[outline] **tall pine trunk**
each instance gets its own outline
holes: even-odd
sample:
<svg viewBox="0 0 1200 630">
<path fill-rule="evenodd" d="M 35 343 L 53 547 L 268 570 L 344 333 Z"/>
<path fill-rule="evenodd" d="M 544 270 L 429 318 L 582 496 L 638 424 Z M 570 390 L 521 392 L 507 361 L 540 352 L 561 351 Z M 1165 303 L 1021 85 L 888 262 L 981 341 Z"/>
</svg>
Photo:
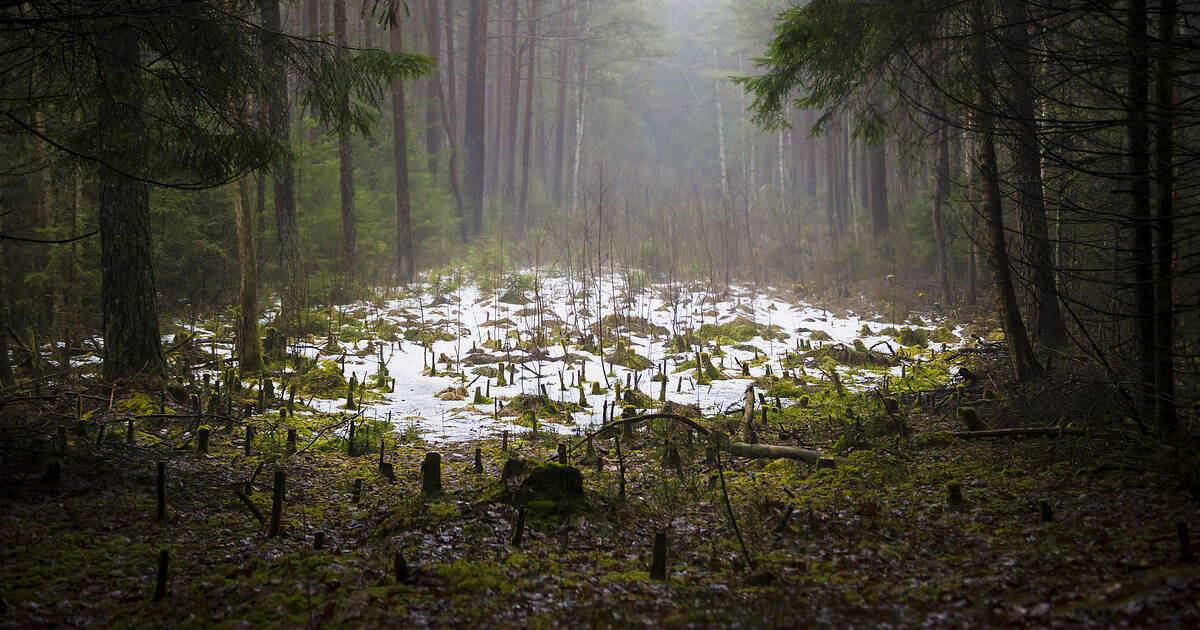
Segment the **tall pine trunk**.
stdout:
<svg viewBox="0 0 1200 630">
<path fill-rule="evenodd" d="M 523 142 L 522 147 L 521 170 L 522 174 L 518 210 L 518 231 L 524 231 L 529 221 L 527 212 L 528 196 L 531 173 L 530 165 L 533 124 L 533 113 L 534 81 L 536 65 L 537 37 L 537 24 L 539 4 L 539 0 L 531 0 L 528 24 L 528 62 L 527 66 L 528 78 L 526 83 Z"/>
<path fill-rule="evenodd" d="M 1176 26 L 1177 8 L 1175 0 L 1162 0 L 1158 28 L 1158 45 L 1155 101 L 1157 112 L 1155 118 L 1155 182 L 1156 186 L 1155 219 L 1158 242 L 1154 256 L 1155 298 L 1155 419 L 1161 434 L 1166 440 L 1174 437 L 1178 423 L 1176 404 L 1174 374 L 1174 352 L 1175 332 L 1173 291 L 1174 263 L 1173 226 L 1175 177 L 1174 168 L 1174 53 L 1173 46 Z"/>
<path fill-rule="evenodd" d="M 886 142 L 880 139 L 868 148 L 869 170 L 869 184 L 870 206 L 872 218 L 872 236 L 877 239 L 887 234 L 889 227 L 889 216 L 887 186 L 887 165 Z"/>
<path fill-rule="evenodd" d="M 1136 335 L 1137 361 L 1136 369 L 1140 385 L 1140 411 L 1143 417 L 1152 417 L 1155 406 L 1155 346 L 1153 230 L 1151 215 L 1150 144 L 1148 107 L 1149 93 L 1149 58 L 1147 28 L 1147 9 L 1145 0 L 1131 0 L 1128 13 L 1131 51 L 1128 72 L 1129 93 L 1126 99 L 1130 184 L 1133 237 L 1130 262 L 1134 293 L 1134 318 Z"/>
<path fill-rule="evenodd" d="M 248 179 L 244 178 L 235 183 L 234 190 L 235 223 L 237 235 L 237 249 L 239 264 L 239 291 L 240 311 L 237 332 L 237 349 L 239 360 L 239 370 L 242 375 L 256 374 L 264 369 L 261 340 L 258 333 L 257 290 L 258 265 L 255 248 L 253 207 L 251 203 Z"/>
<path fill-rule="evenodd" d="M 446 0 L 444 24 L 430 23 L 428 28 L 432 31 L 444 26 L 446 57 L 446 79 L 444 88 L 440 81 L 436 82 L 437 90 L 438 104 L 449 150 L 448 171 L 462 243 L 467 243 L 469 228 L 468 221 L 460 184 L 460 175 L 458 167 L 458 151 L 459 145 L 457 103 L 457 77 L 455 68 L 454 7 L 452 0 Z M 431 9 L 429 18 L 437 11 Z M 431 5 L 439 0 L 430 0 Z"/>
<path fill-rule="evenodd" d="M 109 381 L 143 374 L 165 377 L 165 364 L 162 353 L 157 312 L 155 279 L 151 240 L 149 193 L 147 185 L 122 174 L 105 172 L 101 186 L 99 214 L 102 315 L 104 338 L 103 379 Z M 128 26 L 116 25 L 107 34 L 104 49 L 98 52 L 99 64 L 112 98 L 101 102 L 97 122 L 126 138 L 137 138 L 142 132 L 141 90 L 137 85 L 137 69 L 142 63 L 137 32 Z M 143 165 L 136 150 L 130 150 L 128 157 L 133 163 L 128 165 L 130 171 L 137 172 Z"/>
<path fill-rule="evenodd" d="M 298 329 L 302 295 L 302 283 L 298 221 L 293 160 L 289 158 L 276 166 L 273 172 L 274 198 L 277 229 L 277 252 L 283 283 L 279 321 L 286 334 L 294 333 Z M 265 36 L 263 55 L 264 65 L 271 69 L 273 73 L 268 105 L 268 126 L 277 141 L 286 147 L 290 142 L 290 112 L 287 90 L 287 77 L 284 71 L 277 38 L 283 37 L 281 29 L 279 0 L 269 0 L 264 4 L 263 13 Z M 323 5 L 321 19 L 326 28 L 325 11 Z"/>
<path fill-rule="evenodd" d="M 411 230 L 408 161 L 407 163 L 407 138 L 404 81 L 397 78 L 392 85 L 395 183 L 396 241 L 396 255 L 394 269 L 398 282 L 407 283 L 413 282 L 415 270 Z M 399 54 L 403 51 L 400 25 L 399 21 L 390 31 L 390 44 L 391 52 Z"/>
<path fill-rule="evenodd" d="M 438 171 L 438 154 L 441 150 L 441 141 L 445 132 L 440 121 L 441 83 L 441 74 L 436 66 L 426 80 L 426 150 L 428 154 L 428 170 L 436 182 Z M 427 33 L 430 55 L 441 58 L 441 35 L 439 27 L 440 15 L 439 0 L 430 0 L 425 4 L 426 11 Z"/>
<path fill-rule="evenodd" d="M 507 97 L 508 107 L 505 127 L 506 135 L 504 148 L 505 152 L 503 182 L 503 192 L 505 201 L 510 204 L 515 201 L 516 187 L 516 152 L 519 115 L 521 61 L 520 48 L 518 44 L 519 21 L 518 0 L 512 0 L 509 35 L 510 44 L 508 93 Z M 532 82 L 532 74 L 528 80 Z M 528 101 L 525 109 L 529 108 Z"/>
<path fill-rule="evenodd" d="M 465 149 L 466 153 L 465 177 L 471 234 L 477 235 L 482 231 L 485 178 L 485 137 L 487 38 L 488 1 L 484 0 L 468 0 L 468 52 L 466 82 Z"/>
<path fill-rule="evenodd" d="M 563 189 L 565 149 L 566 119 L 567 85 L 569 61 L 569 44 L 567 34 L 567 4 L 568 0 L 564 0 L 564 6 L 560 9 L 559 44 L 556 55 L 557 71 L 557 89 L 555 111 L 552 170 L 552 199 L 556 207 L 563 202 Z"/>
<path fill-rule="evenodd" d="M 357 220 L 355 202 L 355 191 L 352 136 L 348 129 L 339 135 L 339 175 L 343 240 L 343 249 L 342 270 L 346 282 L 352 282 L 357 268 Z M 339 48 L 337 55 L 345 56 L 344 49 L 348 46 L 347 33 L 346 0 L 334 0 L 334 22 L 336 43 Z M 348 93 L 346 97 L 348 103 L 350 97 Z"/>
<path fill-rule="evenodd" d="M 1017 203 L 1020 228 L 1025 260 L 1029 266 L 1035 311 L 1033 318 L 1035 332 L 1041 343 L 1051 347 L 1061 346 L 1067 339 L 1067 330 L 1059 302 L 1047 225 L 1041 168 L 1041 153 L 1033 95 L 1033 65 L 1030 58 L 1030 47 L 1025 4 L 1019 0 L 1004 0 L 1006 47 L 1012 86 L 1009 97 L 1012 108 L 1014 169 L 1016 173 Z"/>
<path fill-rule="evenodd" d="M 979 144 L 977 168 L 979 172 L 982 198 L 981 204 L 986 224 L 988 253 L 997 302 L 997 311 L 1008 348 L 1015 381 L 1023 382 L 1031 380 L 1043 371 L 1034 354 L 1025 325 L 1020 314 L 1006 248 L 1001 192 L 995 143 L 994 104 L 992 93 L 996 86 L 992 79 L 986 50 L 982 0 L 974 0 L 973 5 L 975 21 L 971 55 L 975 78 L 978 83 L 978 106 L 974 112 Z"/>
</svg>

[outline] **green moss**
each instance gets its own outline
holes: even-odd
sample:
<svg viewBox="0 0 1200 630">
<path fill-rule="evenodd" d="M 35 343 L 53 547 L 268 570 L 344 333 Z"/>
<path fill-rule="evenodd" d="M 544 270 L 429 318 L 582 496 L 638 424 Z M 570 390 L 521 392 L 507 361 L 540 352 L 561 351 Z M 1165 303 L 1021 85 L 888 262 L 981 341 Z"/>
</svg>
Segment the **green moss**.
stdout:
<svg viewBox="0 0 1200 630">
<path fill-rule="evenodd" d="M 927 332 L 923 329 L 906 327 L 900 331 L 899 338 L 900 343 L 905 346 L 909 346 L 928 347 L 928 339 Z"/>
<path fill-rule="evenodd" d="M 630 348 L 626 342 L 622 340 L 617 342 L 616 347 L 609 353 L 605 357 L 610 364 L 622 366 L 634 370 L 644 370 L 653 366 L 652 362 L 648 359 L 638 354 Z"/>
<path fill-rule="evenodd" d="M 300 394 L 326 399 L 337 399 L 345 396 L 347 389 L 347 383 L 338 364 L 332 361 L 320 360 L 315 368 L 296 379 L 297 391 Z"/>
</svg>

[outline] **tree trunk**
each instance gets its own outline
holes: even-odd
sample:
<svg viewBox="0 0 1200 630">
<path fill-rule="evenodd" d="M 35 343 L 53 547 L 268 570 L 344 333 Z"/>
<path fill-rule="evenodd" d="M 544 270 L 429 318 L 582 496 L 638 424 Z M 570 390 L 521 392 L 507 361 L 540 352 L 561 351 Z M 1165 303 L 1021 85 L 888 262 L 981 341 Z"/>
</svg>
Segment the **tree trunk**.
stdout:
<svg viewBox="0 0 1200 630">
<path fill-rule="evenodd" d="M 586 41 L 581 44 L 581 49 L 577 58 L 577 79 L 578 83 L 576 104 L 575 131 L 571 181 L 572 193 L 571 214 L 577 214 L 580 189 L 580 170 L 583 157 L 582 152 L 585 127 L 585 116 L 586 108 L 585 93 L 588 71 L 588 57 L 589 45 Z M 586 24 L 589 14 L 590 0 L 585 0 L 581 17 L 576 21 L 581 24 Z"/>
<path fill-rule="evenodd" d="M 720 176 L 721 196 L 723 204 L 727 211 L 729 203 L 729 191 L 727 167 L 724 128 L 724 120 L 721 100 L 720 95 L 720 83 L 718 83 L 714 90 L 716 106 L 717 122 L 717 128 Z"/>
<path fill-rule="evenodd" d="M 889 217 L 887 187 L 887 167 L 886 144 L 885 140 L 879 140 L 869 147 L 869 181 L 870 205 L 872 217 L 872 236 L 877 239 L 887 234 L 889 228 Z"/>
<path fill-rule="evenodd" d="M 339 174 L 343 239 L 343 251 L 342 270 L 347 283 L 353 280 L 357 266 L 357 220 L 355 202 L 355 191 L 352 142 L 351 131 L 347 131 L 339 135 Z M 343 48 L 348 46 L 347 33 L 346 0 L 333 0 L 335 37 L 337 46 Z M 343 51 L 339 49 L 338 55 L 345 55 Z M 348 103 L 350 97 L 348 93 L 346 97 Z"/>
<path fill-rule="evenodd" d="M 974 113 L 979 136 L 979 153 L 977 167 L 980 172 L 983 215 L 986 221 L 988 252 L 996 294 L 998 314 L 1009 352 L 1015 380 L 1025 382 L 1040 374 L 1042 370 L 1034 355 L 1023 320 L 1020 315 L 1008 260 L 1003 222 L 1003 211 L 995 145 L 994 108 L 991 91 L 997 87 L 992 80 L 986 49 L 982 0 L 976 0 L 973 4 L 975 19 L 972 52 L 971 56 L 978 88 L 978 106 Z"/>
<path fill-rule="evenodd" d="M 124 378 L 143 373 L 160 377 L 165 375 L 157 315 L 156 292 L 151 245 L 150 213 L 147 184 L 116 175 L 110 175 L 101 187 L 99 222 L 100 233 L 104 343 L 103 377 L 107 381 Z M 131 110 L 120 114 L 126 117 L 132 134 L 140 126 Z M 111 109 L 131 109 L 123 106 L 115 106 Z"/>
<path fill-rule="evenodd" d="M 104 344 L 103 379 L 109 381 L 144 374 L 159 377 L 165 376 L 165 364 L 161 350 L 151 238 L 148 185 L 119 174 L 105 172 L 101 186 L 99 211 L 101 291 Z M 105 48 L 99 52 L 99 65 L 113 96 L 100 104 L 98 121 L 126 137 L 138 137 L 143 131 L 141 96 L 133 69 L 142 63 L 137 32 L 128 27 L 116 27 L 107 34 Z M 137 172 L 143 164 L 130 164 L 130 171 Z M 134 154 L 131 158 L 135 163 L 141 158 Z"/>
<path fill-rule="evenodd" d="M 240 288 L 239 292 L 240 304 L 239 323 L 237 333 L 237 349 L 239 360 L 239 372 L 243 375 L 257 374 L 263 370 L 262 344 L 258 332 L 257 289 L 257 258 L 255 248 L 253 224 L 253 207 L 250 202 L 249 181 L 244 178 L 235 183 L 234 196 L 235 221 L 237 236 Z"/>
<path fill-rule="evenodd" d="M 15 378 L 12 368 L 8 343 L 8 336 L 7 331 L 0 330 L 0 387 L 10 388 L 15 385 Z M 0 321 L 9 322 L 8 301 L 4 271 L 8 269 L 5 258 L 4 247 L 5 240 L 0 238 Z M 3 230 L 4 213 L 0 213 L 0 234 Z M 1 188 L 0 193 L 4 192 Z M 1 196 L 0 201 L 4 200 Z"/>
<path fill-rule="evenodd" d="M 557 89 L 555 113 L 552 168 L 553 192 L 553 201 L 556 207 L 563 202 L 563 190 L 566 120 L 567 85 L 569 61 L 569 44 L 567 34 L 567 8 L 569 0 L 565 0 L 560 12 L 559 36 L 559 44 L 557 52 Z"/>
<path fill-rule="evenodd" d="M 444 90 L 441 81 L 436 82 L 439 108 L 449 147 L 449 158 L 448 169 L 462 243 L 467 243 L 469 228 L 465 205 L 462 197 L 458 167 L 458 154 L 459 138 L 457 132 L 457 79 L 455 64 L 454 30 L 453 26 L 454 8 L 452 0 L 446 0 L 445 11 L 446 83 Z M 431 22 L 428 29 L 435 30 L 441 25 Z"/>
<path fill-rule="evenodd" d="M 290 334 L 295 331 L 299 323 L 302 289 L 298 219 L 295 192 L 294 164 L 290 158 L 275 167 L 273 175 L 278 247 L 277 252 L 283 283 L 279 321 L 285 333 Z M 290 143 L 290 113 L 287 91 L 287 77 L 283 70 L 276 37 L 282 37 L 281 30 L 279 0 L 270 0 L 264 4 L 263 17 L 267 40 L 263 50 L 264 65 L 274 69 L 274 73 L 268 107 L 268 125 L 277 141 L 286 146 Z M 327 30 L 324 5 L 321 18 L 323 24 L 322 33 Z"/>
<path fill-rule="evenodd" d="M 466 109 L 465 138 L 466 160 L 466 183 L 471 233 L 477 235 L 482 231 L 485 175 L 485 139 L 487 32 L 487 22 L 488 4 L 486 0 L 468 0 L 468 62 L 466 80 Z"/>
<path fill-rule="evenodd" d="M 804 120 L 804 134 L 806 150 L 806 191 L 809 198 L 815 200 L 817 196 L 818 180 L 818 159 L 819 147 L 817 139 L 810 136 L 812 126 L 815 124 L 815 112 L 811 109 L 805 111 Z"/>
<path fill-rule="evenodd" d="M 404 83 L 402 79 L 396 79 L 392 85 L 395 184 L 396 240 L 396 255 L 394 269 L 397 281 L 407 284 L 413 281 L 415 272 L 411 230 L 408 164 L 407 159 L 407 138 Z M 390 44 L 391 52 L 398 54 L 403 52 L 401 26 L 397 23 L 390 31 Z"/>
<path fill-rule="evenodd" d="M 1173 48 L 1176 25 L 1177 8 L 1175 0 L 1162 0 L 1158 28 L 1158 47 L 1156 77 L 1155 158 L 1155 223 L 1158 241 L 1154 256 L 1155 344 L 1155 418 L 1160 433 L 1167 441 L 1174 437 L 1178 423 L 1175 394 L 1174 373 L 1174 346 L 1175 334 L 1173 292 L 1174 267 L 1173 226 L 1175 177 L 1174 170 L 1174 92 L 1173 88 L 1174 54 Z"/>
<path fill-rule="evenodd" d="M 524 126 L 522 146 L 522 175 L 518 211 L 518 231 L 523 232 L 528 224 L 527 208 L 530 177 L 530 168 L 532 133 L 534 85 L 536 62 L 537 40 L 537 24 L 539 4 L 539 0 L 531 0 L 528 27 L 528 78 L 526 84 Z"/>
<path fill-rule="evenodd" d="M 510 204 L 515 201 L 516 157 L 517 134 L 519 122 L 520 80 L 521 58 L 518 42 L 519 23 L 518 0 L 512 0 L 509 35 L 510 49 L 509 66 L 508 105 L 505 145 L 505 167 L 503 183 L 504 200 Z M 531 73 L 527 80 L 531 83 L 533 78 Z M 528 111 L 530 105 L 527 100 L 526 108 Z"/>
<path fill-rule="evenodd" d="M 1052 347 L 1062 346 L 1067 340 L 1066 324 L 1059 304 L 1047 226 L 1041 167 L 1041 154 L 1033 96 L 1033 67 L 1029 54 L 1030 45 L 1027 24 L 1029 20 L 1024 3 L 1019 0 L 1004 0 L 1008 62 L 1012 85 L 1009 96 L 1013 109 L 1013 152 L 1022 245 L 1032 281 L 1033 303 L 1036 309 L 1034 329 L 1043 344 Z"/>
<path fill-rule="evenodd" d="M 948 253 L 944 212 L 949 200 L 951 182 L 950 177 L 950 129 L 948 125 L 943 124 L 938 131 L 934 185 L 931 221 L 934 246 L 934 264 L 937 283 L 943 305 L 949 305 L 951 297 L 948 268 Z"/>
<path fill-rule="evenodd" d="M 1150 214 L 1150 143 L 1148 115 L 1149 65 L 1146 0 L 1131 0 L 1128 13 L 1131 51 L 1128 72 L 1129 93 L 1126 100 L 1128 119 L 1129 166 L 1133 236 L 1130 262 L 1135 300 L 1134 315 L 1137 349 L 1137 371 L 1140 383 L 1140 411 L 1143 417 L 1152 416 L 1155 406 L 1155 364 L 1154 269 L 1152 224 Z"/>
<path fill-rule="evenodd" d="M 443 135 L 445 132 L 440 123 L 441 74 L 436 66 L 426 80 L 426 150 L 428 154 L 428 169 L 435 182 L 438 172 L 437 164 Z M 427 32 L 430 56 L 441 58 L 441 39 L 439 26 L 440 18 L 440 9 L 439 0 L 429 0 L 426 5 Z M 454 80 L 451 74 L 450 81 Z"/>
</svg>

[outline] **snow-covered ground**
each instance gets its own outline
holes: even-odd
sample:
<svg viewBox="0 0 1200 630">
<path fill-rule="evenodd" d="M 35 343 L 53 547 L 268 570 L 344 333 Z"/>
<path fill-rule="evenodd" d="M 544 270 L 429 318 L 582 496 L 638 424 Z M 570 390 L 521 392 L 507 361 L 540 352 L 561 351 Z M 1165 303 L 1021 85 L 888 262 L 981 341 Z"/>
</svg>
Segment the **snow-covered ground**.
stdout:
<svg viewBox="0 0 1200 630">
<path fill-rule="evenodd" d="M 428 295 L 393 301 L 381 307 L 364 302 L 339 308 L 346 314 L 367 312 L 368 321 L 380 318 L 400 325 L 401 329 L 420 324 L 461 333 L 454 341 L 434 341 L 432 354 L 419 342 L 382 343 L 367 351 L 369 341 L 341 345 L 346 350 L 344 374 L 370 379 L 379 372 L 380 346 L 388 375 L 396 380 L 394 390 L 364 413 L 368 418 L 389 418 L 400 427 L 414 425 L 428 441 L 457 441 L 521 430 L 511 423 L 516 418 L 493 415 L 493 406 L 471 407 L 471 396 L 461 401 L 439 400 L 436 395 L 446 388 L 464 384 L 458 373 L 465 371 L 469 393 L 479 386 L 488 392 L 488 379 L 471 373 L 475 366 L 458 367 L 474 347 L 509 365 L 517 360 L 516 379 L 498 387 L 492 378 L 489 395 L 501 398 L 521 393 L 536 393 L 543 384 L 552 399 L 579 402 L 579 390 L 571 386 L 584 376 L 589 383 L 583 389 L 592 409 L 573 415 L 573 425 L 541 423 L 541 428 L 569 434 L 600 423 L 602 405 L 615 397 L 611 386 L 604 395 L 591 396 L 591 381 L 617 380 L 635 382 L 640 390 L 657 399 L 660 383 L 650 381 L 665 360 L 670 381 L 666 391 L 669 401 L 697 405 L 705 412 L 721 409 L 741 399 L 747 383 L 734 361 L 755 358 L 754 348 L 771 358 L 773 373 L 780 374 L 783 355 L 818 330 L 829 334 L 830 341 L 811 341 L 814 348 L 833 343 L 853 344 L 864 324 L 874 335 L 861 337 L 868 347 L 885 341 L 898 348 L 893 339 L 876 334 L 893 323 L 861 320 L 857 317 L 837 318 L 822 309 L 790 301 L 771 288 L 755 292 L 746 287 L 733 287 L 716 296 L 699 285 L 653 285 L 642 291 L 628 292 L 619 277 L 611 276 L 584 290 L 563 278 L 542 278 L 538 292 L 525 294 L 532 302 L 520 306 L 499 301 L 500 292 L 483 296 L 472 285 L 445 296 L 447 303 L 430 307 Z M 529 339 L 541 323 L 555 319 L 568 331 L 584 331 L 598 319 L 616 313 L 644 318 L 674 334 L 698 329 L 703 324 L 725 324 L 742 315 L 760 326 L 777 325 L 788 335 L 786 340 L 755 338 L 738 348 L 723 346 L 726 356 L 712 360 L 729 378 L 697 386 L 693 369 L 675 374 L 676 360 L 694 359 L 695 353 L 671 356 L 666 347 L 669 336 L 628 335 L 631 349 L 653 362 L 654 367 L 640 372 L 602 362 L 598 355 L 569 344 L 564 348 L 574 360 L 563 362 L 564 346 L 553 342 L 544 347 L 545 358 L 522 361 L 529 355 L 515 348 L 517 342 Z M 438 364 L 438 376 L 421 375 L 431 360 L 444 354 L 453 360 L 455 372 L 443 375 L 444 365 Z M 846 385 L 862 387 L 883 377 L 875 372 L 843 373 Z M 313 400 L 312 406 L 323 411 L 336 411 L 344 400 Z M 500 339 L 505 346 L 497 350 L 482 350 L 489 339 Z M 932 330 L 936 324 L 927 321 L 916 327 Z M 612 338 L 605 338 L 605 353 L 611 352 Z M 318 356 L 319 350 L 307 345 L 308 356 Z M 761 376 L 765 368 L 756 365 L 751 374 Z M 324 359 L 338 360 L 341 356 L 321 354 Z M 568 390 L 560 389 L 560 372 Z M 875 348 L 888 353 L 886 344 Z"/>
</svg>

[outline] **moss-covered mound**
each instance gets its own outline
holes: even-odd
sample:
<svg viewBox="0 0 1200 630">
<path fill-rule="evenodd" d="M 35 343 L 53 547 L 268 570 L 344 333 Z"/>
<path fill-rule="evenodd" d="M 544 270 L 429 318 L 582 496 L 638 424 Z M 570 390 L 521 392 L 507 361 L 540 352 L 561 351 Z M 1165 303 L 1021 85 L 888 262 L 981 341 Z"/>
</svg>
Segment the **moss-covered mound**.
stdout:
<svg viewBox="0 0 1200 630">
<path fill-rule="evenodd" d="M 928 337 L 927 333 L 924 329 L 907 327 L 901 330 L 898 338 L 900 343 L 905 346 L 928 347 Z"/>
<path fill-rule="evenodd" d="M 436 341 L 451 341 L 456 339 L 457 337 L 449 331 L 442 328 L 431 326 L 413 326 L 405 329 L 403 336 L 405 340 L 419 342 L 425 344 L 431 344 Z"/>
<path fill-rule="evenodd" d="M 625 406 L 640 409 L 647 409 L 653 406 L 653 400 L 645 393 L 639 390 L 630 388 L 623 391 L 622 396 L 622 400 Z"/>
<path fill-rule="evenodd" d="M 460 401 L 466 399 L 468 395 L 467 388 L 464 386 L 459 386 L 457 387 L 448 387 L 440 391 L 436 395 L 437 398 L 444 401 Z"/>
<path fill-rule="evenodd" d="M 511 399 L 509 403 L 502 407 L 499 412 L 499 416 L 510 417 L 530 414 L 543 418 L 551 418 L 557 422 L 561 422 L 563 415 L 569 412 L 576 412 L 581 409 L 578 404 L 555 401 L 543 396 L 532 394 L 519 394 Z"/>
<path fill-rule="evenodd" d="M 554 526 L 558 517 L 568 516 L 590 508 L 585 494 L 582 473 L 578 468 L 554 463 L 538 463 L 527 459 L 513 458 L 505 463 L 501 476 L 502 488 L 492 498 L 500 502 L 527 506 L 531 524 L 541 527 Z"/>
<path fill-rule="evenodd" d="M 829 358 L 843 365 L 854 366 L 879 367 L 892 367 L 898 364 L 898 360 L 893 356 L 873 350 L 861 351 L 843 344 L 835 344 L 804 353 L 803 357 L 820 360 L 825 358 Z"/>
<path fill-rule="evenodd" d="M 647 369 L 652 366 L 652 362 L 645 357 L 638 354 L 634 351 L 623 341 L 619 341 L 614 349 L 606 355 L 606 359 L 609 363 L 635 370 L 642 370 Z"/>
<path fill-rule="evenodd" d="M 783 333 L 782 328 L 775 325 L 761 326 L 745 316 L 739 316 L 731 321 L 724 324 L 703 324 L 695 334 L 704 340 L 713 341 L 723 344 L 729 344 L 749 341 L 757 337 L 778 339 Z"/>
<path fill-rule="evenodd" d="M 601 332 L 605 338 L 609 338 L 618 333 L 632 333 L 643 336 L 663 337 L 670 334 L 667 328 L 652 323 L 646 318 L 638 316 L 629 316 L 619 313 L 615 313 L 604 317 L 598 327 L 593 324 L 592 333 Z"/>
<path fill-rule="evenodd" d="M 332 361 L 320 360 L 314 368 L 296 379 L 297 392 L 302 395 L 313 396 L 324 399 L 333 399 L 345 397 L 346 393 L 347 383 L 338 364 Z"/>
</svg>

